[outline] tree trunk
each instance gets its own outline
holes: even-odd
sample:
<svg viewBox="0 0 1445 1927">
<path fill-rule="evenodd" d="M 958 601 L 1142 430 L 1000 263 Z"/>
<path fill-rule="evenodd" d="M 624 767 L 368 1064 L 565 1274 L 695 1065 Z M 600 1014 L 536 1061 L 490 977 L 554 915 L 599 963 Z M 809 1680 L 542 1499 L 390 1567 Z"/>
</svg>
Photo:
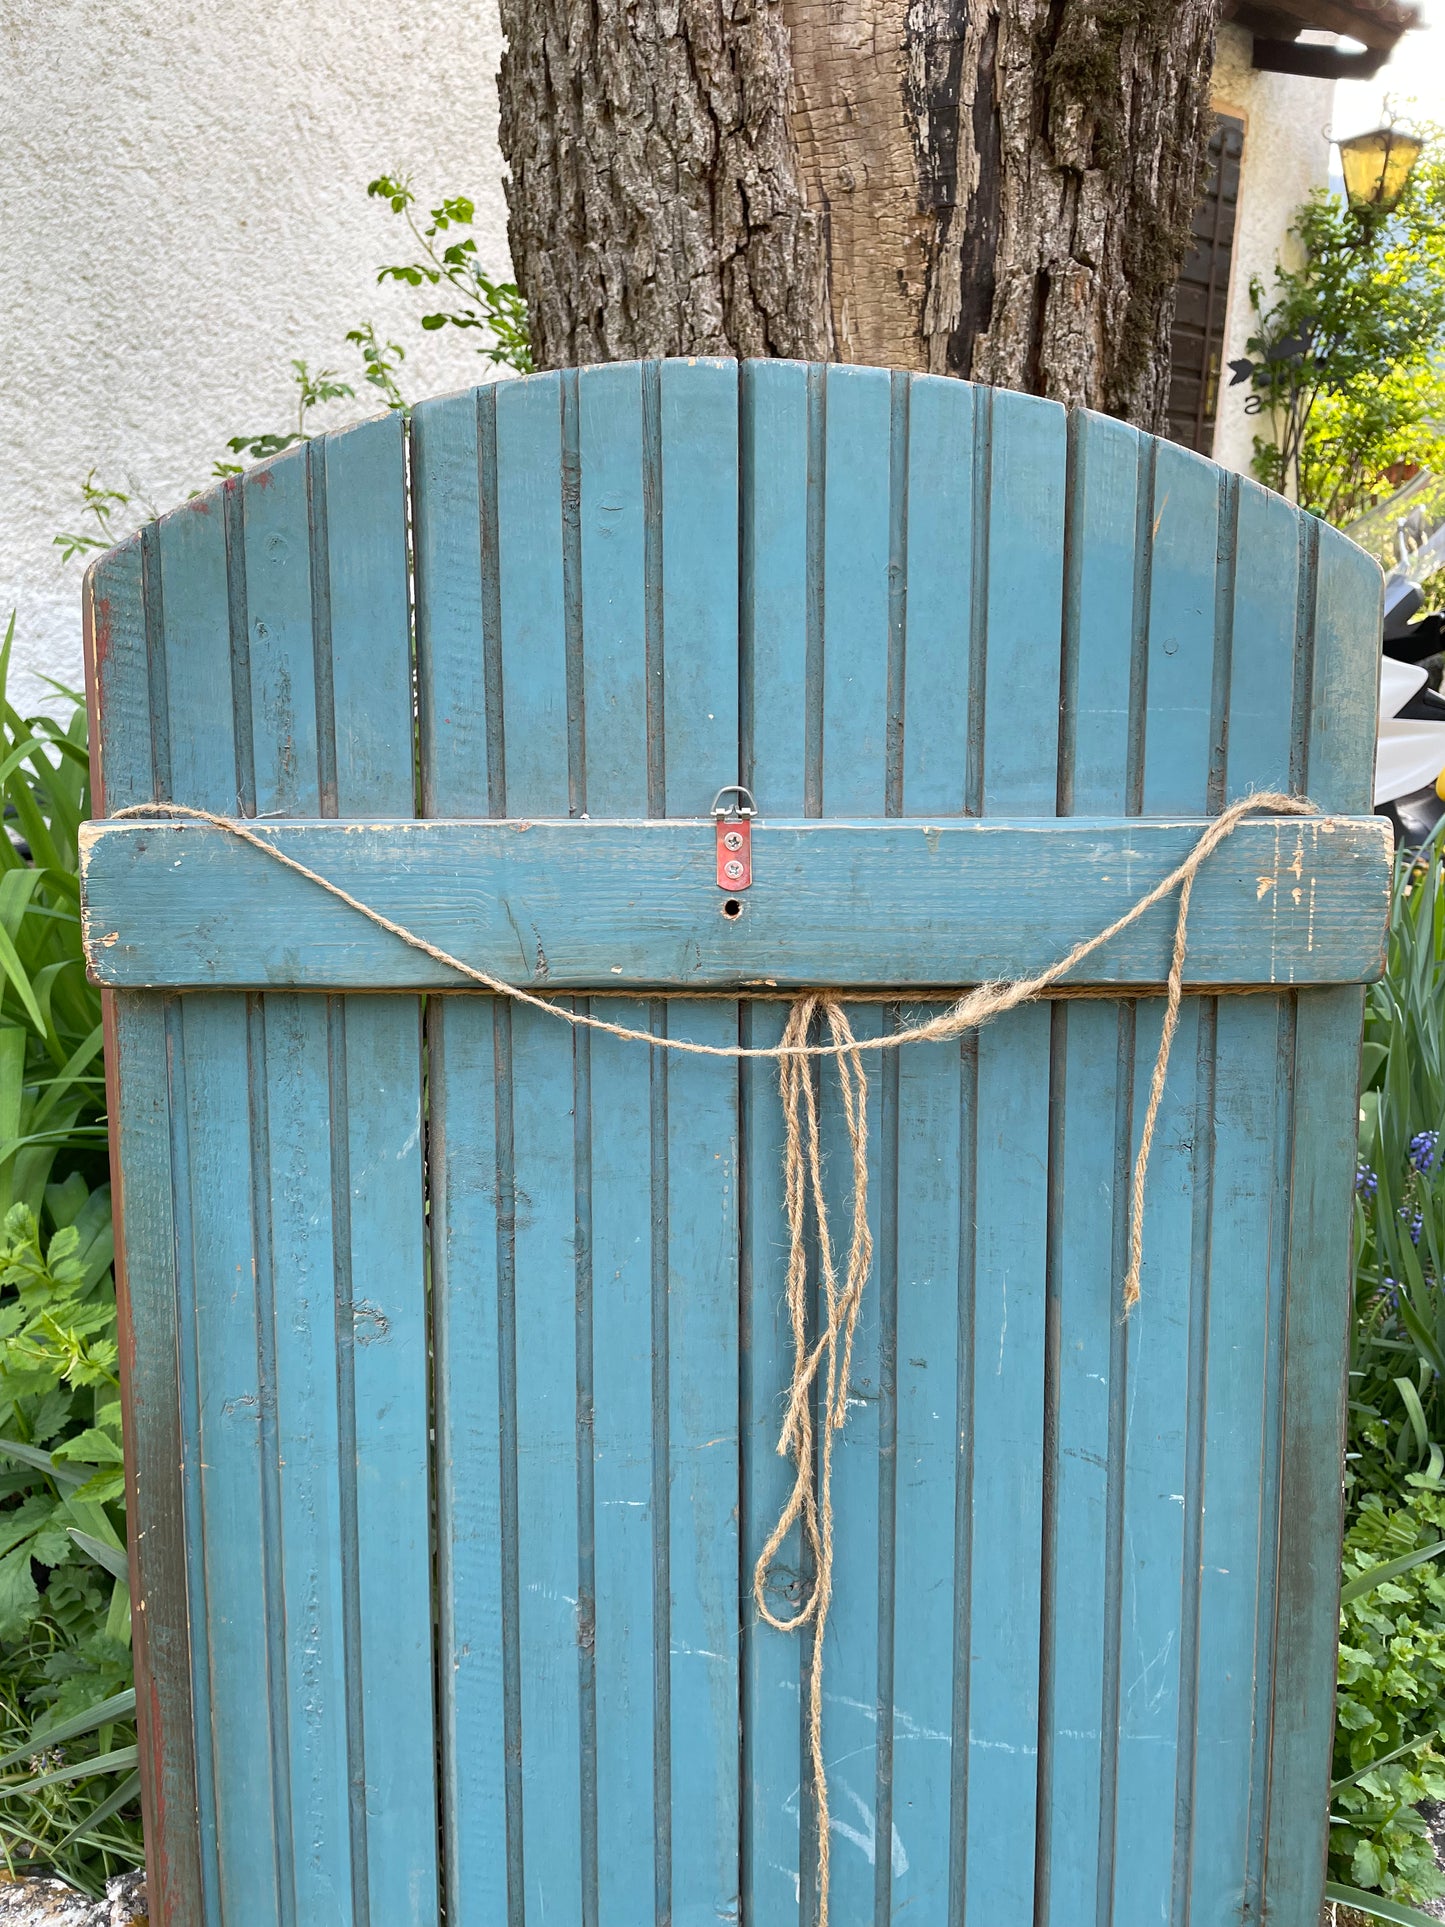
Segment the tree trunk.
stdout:
<svg viewBox="0 0 1445 1927">
<path fill-rule="evenodd" d="M 1151 429 L 1163 424 L 1173 295 L 1201 179 L 1218 0 L 500 0 L 508 47 L 501 72 L 501 147 L 511 170 L 509 234 L 515 270 L 529 305 L 534 358 L 541 368 L 640 356 L 694 354 L 781 355 L 874 363 L 965 376 L 1104 410 Z"/>
</svg>

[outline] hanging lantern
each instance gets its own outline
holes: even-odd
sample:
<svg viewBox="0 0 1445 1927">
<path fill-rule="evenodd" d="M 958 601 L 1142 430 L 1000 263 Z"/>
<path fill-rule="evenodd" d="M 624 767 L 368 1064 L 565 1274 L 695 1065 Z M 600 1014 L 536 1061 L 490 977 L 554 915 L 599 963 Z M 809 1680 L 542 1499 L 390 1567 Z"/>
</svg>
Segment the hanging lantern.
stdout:
<svg viewBox="0 0 1445 1927">
<path fill-rule="evenodd" d="M 1349 205 L 1358 211 L 1372 210 L 1387 213 L 1396 206 L 1425 145 L 1421 138 L 1401 127 L 1393 124 L 1337 142 Z"/>
</svg>

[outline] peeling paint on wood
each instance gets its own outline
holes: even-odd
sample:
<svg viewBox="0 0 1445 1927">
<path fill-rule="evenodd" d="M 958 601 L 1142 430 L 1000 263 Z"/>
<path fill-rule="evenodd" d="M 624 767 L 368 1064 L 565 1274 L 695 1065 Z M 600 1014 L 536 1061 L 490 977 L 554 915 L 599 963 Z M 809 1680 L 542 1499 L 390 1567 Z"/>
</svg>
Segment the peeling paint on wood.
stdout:
<svg viewBox="0 0 1445 1927">
<path fill-rule="evenodd" d="M 1388 862 L 1369 812 L 1379 576 L 1349 544 L 1265 493 L 1106 419 L 879 369 L 696 361 L 539 376 L 419 406 L 406 466 L 396 418 L 317 440 L 114 551 L 89 577 L 93 732 L 107 809 L 165 797 L 268 824 L 277 840 L 462 955 L 501 960 L 634 1025 L 750 1044 L 777 1041 L 791 981 L 910 986 L 909 1013 L 946 983 L 1044 960 L 1140 894 L 1230 797 L 1275 786 L 1314 796 L 1331 821 L 1242 829 L 1198 887 L 1187 1001 L 1150 1169 L 1143 1303 L 1118 1316 L 1128 1172 L 1158 1030 L 1168 913 L 1098 966 L 1100 997 L 1019 1011 L 973 1038 L 900 1052 L 873 1073 L 869 1147 L 875 1253 L 834 1477 L 837 1553 L 824 1737 L 836 1769 L 835 1917 L 1075 1927 L 1082 1893 L 1116 1920 L 1317 1917 L 1329 1748 L 1350 1155 L 1362 981 L 1378 969 Z M 769 1065 L 677 1062 L 472 995 L 430 997 L 409 953 L 216 831 L 122 824 L 86 833 L 89 960 L 107 989 L 151 1909 L 165 1927 L 437 1921 L 618 1922 L 812 1919 L 817 1816 L 802 1764 L 799 1646 L 756 1623 L 741 1584 L 785 1494 L 777 1399 L 788 1378 L 778 1101 Z M 719 915 L 710 797 L 740 780 L 762 803 L 745 915 Z M 820 1088 L 830 1187 L 848 1168 L 835 1085 Z M 783 993 L 671 1004 L 648 990 L 697 983 Z M 808 1584 L 798 1547 L 778 1567 L 793 1604 Z M 902 1014 L 873 1001 L 854 1020 L 872 1035 Z"/>
</svg>

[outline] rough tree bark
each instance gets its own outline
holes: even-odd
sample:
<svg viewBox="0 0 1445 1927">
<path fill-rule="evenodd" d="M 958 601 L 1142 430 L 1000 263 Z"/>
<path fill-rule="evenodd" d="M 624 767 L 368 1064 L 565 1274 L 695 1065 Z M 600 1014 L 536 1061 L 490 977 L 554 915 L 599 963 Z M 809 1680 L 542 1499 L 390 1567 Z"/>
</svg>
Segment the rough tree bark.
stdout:
<svg viewBox="0 0 1445 1927">
<path fill-rule="evenodd" d="M 1106 410 L 1150 429 L 1162 425 L 1174 289 L 1201 180 L 1218 0 L 500 0 L 507 42 L 500 87 L 514 267 L 530 308 L 535 359 L 543 367 L 661 354 L 785 355 L 878 363 L 965 376 Z"/>
</svg>

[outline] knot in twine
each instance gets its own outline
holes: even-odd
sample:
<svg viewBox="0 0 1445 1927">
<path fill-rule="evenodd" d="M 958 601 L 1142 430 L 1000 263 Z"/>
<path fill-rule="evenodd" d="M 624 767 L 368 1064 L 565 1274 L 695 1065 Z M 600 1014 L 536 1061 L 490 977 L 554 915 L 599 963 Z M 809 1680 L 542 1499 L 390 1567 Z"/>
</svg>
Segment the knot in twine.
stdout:
<svg viewBox="0 0 1445 1927">
<path fill-rule="evenodd" d="M 786 1297 L 794 1344 L 792 1375 L 777 1452 L 796 1468 L 792 1489 L 757 1560 L 752 1586 L 758 1615 L 784 1634 L 813 1627 L 808 1709 L 808 1745 L 817 1816 L 818 1927 L 829 1927 L 830 1820 L 822 1731 L 825 1628 L 832 1597 L 834 1545 L 831 1475 L 835 1440 L 845 1425 L 854 1335 L 874 1252 L 868 1223 L 867 1084 L 862 1053 L 955 1038 L 1046 994 L 1082 963 L 1177 889 L 1178 903 L 1163 1021 L 1133 1168 L 1129 1205 L 1128 1258 L 1120 1294 L 1125 1317 L 1140 1299 L 1145 1181 L 1182 1000 L 1188 917 L 1194 883 L 1206 859 L 1250 815 L 1318 816 L 1310 800 L 1266 790 L 1238 799 L 1212 820 L 1184 860 L 1105 929 L 1075 945 L 1062 959 L 1030 977 L 979 984 L 938 1015 L 873 1038 L 856 1039 L 838 993 L 811 989 L 795 996 L 778 1046 L 714 1045 L 652 1033 L 568 1008 L 451 955 L 282 851 L 252 823 L 166 800 L 122 808 L 110 819 L 180 817 L 209 823 L 248 844 L 476 986 L 565 1022 L 665 1051 L 733 1059 L 777 1059 L 785 1128 L 784 1183 L 789 1240 Z M 808 1060 L 827 1056 L 836 1059 L 851 1153 L 852 1227 L 841 1286 L 825 1200 L 817 1099 Z M 798 1523 L 813 1566 L 812 1585 L 803 1604 L 789 1618 L 773 1614 L 765 1595 L 772 1568 L 787 1536 Z M 811 1197 L 824 1319 L 819 1337 L 809 1346 L 806 1215 Z M 815 1016 L 828 1026 L 828 1042 L 808 1041 Z M 821 1446 L 815 1448 L 813 1406 L 822 1374 L 818 1410 Z"/>
</svg>

